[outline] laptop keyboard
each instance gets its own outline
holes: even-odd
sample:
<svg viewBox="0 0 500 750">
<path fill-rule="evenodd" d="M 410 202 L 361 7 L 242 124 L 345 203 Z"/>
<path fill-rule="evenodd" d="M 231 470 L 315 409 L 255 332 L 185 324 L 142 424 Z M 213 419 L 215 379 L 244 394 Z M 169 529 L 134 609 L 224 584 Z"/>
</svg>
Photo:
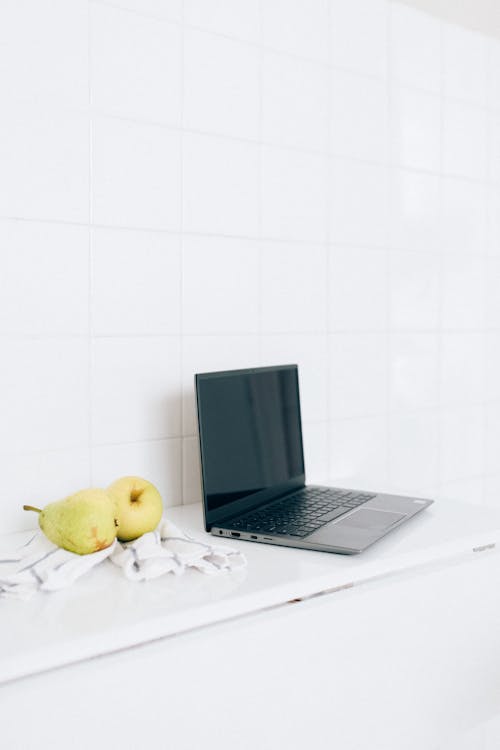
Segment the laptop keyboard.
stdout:
<svg viewBox="0 0 500 750">
<path fill-rule="evenodd" d="M 229 528 L 234 530 L 254 533 L 301 537 L 307 536 L 322 526 L 376 496 L 376 494 L 371 494 L 332 488 L 314 487 L 307 487 L 293 494 L 239 517 L 233 522 L 227 524 Z"/>
</svg>

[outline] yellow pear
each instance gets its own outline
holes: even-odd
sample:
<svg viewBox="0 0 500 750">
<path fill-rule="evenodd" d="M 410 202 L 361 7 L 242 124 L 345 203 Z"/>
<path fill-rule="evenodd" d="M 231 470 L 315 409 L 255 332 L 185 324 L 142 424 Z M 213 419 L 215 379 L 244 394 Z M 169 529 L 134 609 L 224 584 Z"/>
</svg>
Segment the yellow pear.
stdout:
<svg viewBox="0 0 500 750">
<path fill-rule="evenodd" d="M 129 541 L 155 529 L 161 518 L 163 510 L 162 498 L 156 487 L 150 482 L 140 477 L 134 476 L 126 476 L 117 480 L 106 489 L 115 504 L 115 514 L 118 525 L 117 537 L 121 541 Z"/>
<path fill-rule="evenodd" d="M 114 504 L 107 493 L 101 489 L 86 489 L 78 492 L 61 500 L 50 503 L 42 510 L 28 505 L 23 506 L 25 510 L 33 510 L 39 513 L 39 526 L 50 541 L 62 548 L 80 555 L 89 554 L 104 549 L 112 544 L 116 537 L 117 527 Z"/>
</svg>

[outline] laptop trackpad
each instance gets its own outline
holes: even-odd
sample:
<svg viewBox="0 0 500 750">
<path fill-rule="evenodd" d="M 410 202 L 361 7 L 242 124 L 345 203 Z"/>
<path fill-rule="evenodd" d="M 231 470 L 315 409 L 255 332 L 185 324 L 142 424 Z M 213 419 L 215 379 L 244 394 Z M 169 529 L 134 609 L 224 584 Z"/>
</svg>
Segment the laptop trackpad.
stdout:
<svg viewBox="0 0 500 750">
<path fill-rule="evenodd" d="M 348 516 L 336 522 L 334 526 L 347 526 L 380 532 L 394 524 L 405 517 L 405 514 L 371 509 L 360 508 Z"/>
</svg>

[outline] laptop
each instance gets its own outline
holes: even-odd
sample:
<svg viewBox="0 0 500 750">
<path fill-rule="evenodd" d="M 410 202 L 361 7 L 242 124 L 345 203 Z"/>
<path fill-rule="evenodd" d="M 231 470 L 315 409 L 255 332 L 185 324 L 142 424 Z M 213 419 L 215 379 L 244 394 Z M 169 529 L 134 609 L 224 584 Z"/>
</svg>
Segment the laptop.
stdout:
<svg viewBox="0 0 500 750">
<path fill-rule="evenodd" d="M 434 500 L 334 487 L 306 485 L 301 420 L 298 371 L 297 364 L 195 374 L 205 528 L 215 535 L 255 542 L 346 554 L 357 554 L 429 506 Z"/>
</svg>

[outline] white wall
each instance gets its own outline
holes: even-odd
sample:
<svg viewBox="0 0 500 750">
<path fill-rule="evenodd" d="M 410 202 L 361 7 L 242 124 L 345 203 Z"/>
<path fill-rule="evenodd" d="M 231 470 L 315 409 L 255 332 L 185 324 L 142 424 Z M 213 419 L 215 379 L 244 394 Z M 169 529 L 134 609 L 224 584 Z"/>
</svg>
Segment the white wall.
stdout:
<svg viewBox="0 0 500 750">
<path fill-rule="evenodd" d="M 2 468 L 0 531 L 34 524 L 20 509 L 23 502 L 44 503 L 87 485 L 104 485 L 123 473 L 140 473 L 158 484 L 168 505 L 194 501 L 200 495 L 192 379 L 195 371 L 294 361 L 300 364 L 308 479 L 497 503 L 500 479 L 500 43 L 398 4 L 374 0 L 121 0 L 108 3 L 80 0 L 4 0 L 0 5 L 0 339 L 0 456 Z"/>
</svg>

